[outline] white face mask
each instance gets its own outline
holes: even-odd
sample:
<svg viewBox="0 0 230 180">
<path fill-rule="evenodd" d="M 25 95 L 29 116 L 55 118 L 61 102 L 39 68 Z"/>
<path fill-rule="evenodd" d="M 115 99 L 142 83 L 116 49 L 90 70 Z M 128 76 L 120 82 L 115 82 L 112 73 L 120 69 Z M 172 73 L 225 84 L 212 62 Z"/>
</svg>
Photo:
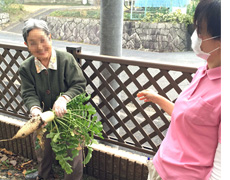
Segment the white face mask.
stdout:
<svg viewBox="0 0 230 180">
<path fill-rule="evenodd" d="M 217 48 L 213 50 L 208 53 L 203 52 L 200 47 L 201 47 L 202 41 L 202 39 L 198 37 L 197 30 L 195 30 L 191 37 L 192 44 L 191 46 L 196 55 L 201 58 L 205 60 L 207 60 L 211 54 L 213 52 L 220 48 L 220 47 Z M 204 41 L 210 40 L 216 38 L 220 36 L 216 36 L 214 37 L 213 37 L 203 40 Z"/>
</svg>

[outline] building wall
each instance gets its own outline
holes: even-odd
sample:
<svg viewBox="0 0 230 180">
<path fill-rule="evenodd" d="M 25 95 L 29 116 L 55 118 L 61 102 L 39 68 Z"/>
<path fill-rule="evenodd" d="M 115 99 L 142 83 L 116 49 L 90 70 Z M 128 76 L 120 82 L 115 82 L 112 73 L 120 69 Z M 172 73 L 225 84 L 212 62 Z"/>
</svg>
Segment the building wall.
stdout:
<svg viewBox="0 0 230 180">
<path fill-rule="evenodd" d="M 133 22 L 125 21 L 123 27 L 123 48 L 139 50 L 144 50 L 158 52 L 175 52 L 186 51 L 190 50 L 191 43 L 189 34 L 187 28 L 185 24 L 159 23 Z M 68 18 L 64 18 L 48 16 L 44 18 L 47 22 L 52 34 L 52 37 L 55 39 L 64 40 L 83 43 L 96 45 L 100 45 L 100 20 L 90 19 Z"/>
</svg>

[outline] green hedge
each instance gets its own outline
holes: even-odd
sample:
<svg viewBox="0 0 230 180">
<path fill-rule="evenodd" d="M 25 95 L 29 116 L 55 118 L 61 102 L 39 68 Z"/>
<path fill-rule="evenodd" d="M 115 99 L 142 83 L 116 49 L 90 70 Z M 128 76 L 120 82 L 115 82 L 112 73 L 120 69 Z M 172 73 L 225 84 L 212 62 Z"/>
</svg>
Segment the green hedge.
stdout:
<svg viewBox="0 0 230 180">
<path fill-rule="evenodd" d="M 170 13 L 168 8 L 161 8 L 163 7 L 157 8 L 149 8 L 145 16 L 144 17 L 144 13 L 133 13 L 133 19 L 140 19 L 137 21 L 150 22 L 155 22 L 159 23 L 162 22 L 181 23 L 185 23 L 186 25 L 193 24 L 193 17 L 195 10 L 196 7 L 199 1 L 200 0 L 192 0 L 190 4 L 187 7 L 187 13 L 185 14 L 181 13 L 181 11 L 179 10 Z M 100 19 L 100 9 L 96 9 L 92 10 L 61 10 L 55 11 L 50 14 L 51 16 L 62 17 L 70 17 L 85 18 Z M 126 21 L 130 21 L 130 13 L 125 11 L 124 14 L 124 20 Z"/>
</svg>

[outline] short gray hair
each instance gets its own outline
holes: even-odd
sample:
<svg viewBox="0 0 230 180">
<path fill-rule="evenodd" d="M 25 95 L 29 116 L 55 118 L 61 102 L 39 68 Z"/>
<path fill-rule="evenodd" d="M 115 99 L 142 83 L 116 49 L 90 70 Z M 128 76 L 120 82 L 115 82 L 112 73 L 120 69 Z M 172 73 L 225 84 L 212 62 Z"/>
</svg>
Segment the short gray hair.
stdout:
<svg viewBox="0 0 230 180">
<path fill-rule="evenodd" d="M 46 22 L 44 20 L 40 20 L 31 18 L 29 19 L 26 21 L 25 20 L 24 26 L 22 30 L 22 34 L 25 42 L 27 42 L 27 38 L 29 34 L 30 31 L 34 29 L 39 29 L 43 30 L 46 34 L 47 35 L 51 34 L 50 33 L 49 29 Z"/>
</svg>

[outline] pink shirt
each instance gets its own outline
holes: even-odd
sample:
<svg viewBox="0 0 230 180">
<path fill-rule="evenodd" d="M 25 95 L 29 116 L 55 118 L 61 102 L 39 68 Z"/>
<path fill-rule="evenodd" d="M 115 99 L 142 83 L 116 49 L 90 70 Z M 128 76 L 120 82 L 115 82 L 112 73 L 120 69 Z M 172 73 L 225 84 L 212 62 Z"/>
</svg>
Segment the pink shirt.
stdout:
<svg viewBox="0 0 230 180">
<path fill-rule="evenodd" d="M 157 171 L 163 180 L 205 180 L 209 178 L 209 174 L 212 168 L 216 149 L 218 141 L 220 142 L 220 138 L 221 108 L 221 66 L 213 69 L 207 70 L 207 66 L 203 66 L 198 69 L 189 87 L 180 94 L 175 104 L 171 119 L 171 123 L 166 136 L 153 160 L 154 165 Z"/>
</svg>

